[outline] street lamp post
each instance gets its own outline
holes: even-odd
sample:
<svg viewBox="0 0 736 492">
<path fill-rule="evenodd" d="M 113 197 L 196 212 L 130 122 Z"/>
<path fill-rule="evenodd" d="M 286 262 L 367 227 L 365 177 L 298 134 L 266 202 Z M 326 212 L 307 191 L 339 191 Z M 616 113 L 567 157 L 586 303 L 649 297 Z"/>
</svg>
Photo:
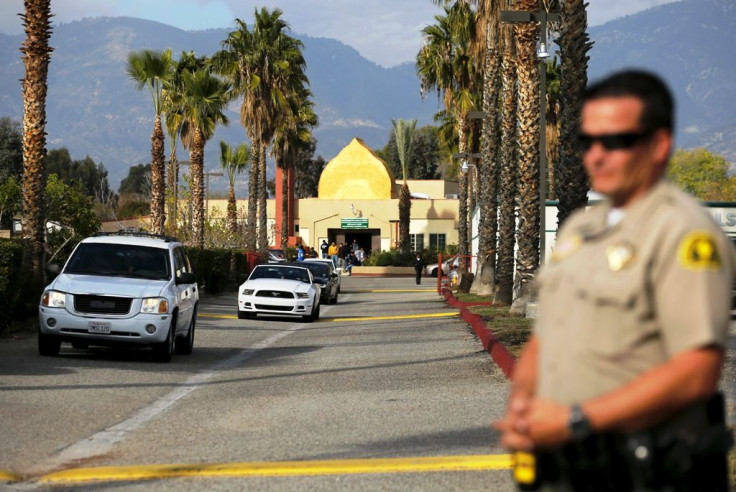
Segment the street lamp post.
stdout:
<svg viewBox="0 0 736 492">
<path fill-rule="evenodd" d="M 540 265 L 545 264 L 546 242 L 546 211 L 547 179 L 546 136 L 546 60 L 549 56 L 547 49 L 547 22 L 559 21 L 559 12 L 548 12 L 541 3 L 540 10 L 534 12 L 516 11 L 501 11 L 501 22 L 516 23 L 540 22 L 540 45 L 537 54 L 539 60 L 540 90 L 540 137 L 539 144 L 540 160 L 539 164 L 540 176 L 539 184 L 540 198 L 540 253 Z"/>
</svg>

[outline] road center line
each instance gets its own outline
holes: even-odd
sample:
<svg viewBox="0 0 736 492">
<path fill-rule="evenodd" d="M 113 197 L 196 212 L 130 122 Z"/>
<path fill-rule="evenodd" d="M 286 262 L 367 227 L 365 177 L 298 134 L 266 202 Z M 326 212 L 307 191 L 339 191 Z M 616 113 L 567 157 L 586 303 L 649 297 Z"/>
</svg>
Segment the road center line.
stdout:
<svg viewBox="0 0 736 492">
<path fill-rule="evenodd" d="M 182 464 L 85 468 L 71 469 L 47 474 L 37 480 L 42 484 L 81 483 L 95 481 L 125 481 L 199 476 L 204 477 L 291 476 L 330 475 L 455 471 L 480 471 L 509 469 L 512 465 L 512 456 L 507 454 L 500 455 L 472 455 L 396 458 L 352 459 L 338 460 L 228 463 L 214 464 Z"/>
<path fill-rule="evenodd" d="M 233 368 L 252 358 L 260 351 L 272 345 L 281 339 L 296 332 L 304 327 L 304 324 L 296 324 L 289 328 L 279 332 L 245 350 L 241 351 L 206 370 L 189 378 L 172 391 L 156 400 L 127 419 L 93 435 L 77 442 L 64 449 L 47 463 L 50 467 L 55 468 L 61 467 L 71 462 L 105 454 L 130 434 L 165 411 L 177 402 L 223 371 Z"/>
</svg>

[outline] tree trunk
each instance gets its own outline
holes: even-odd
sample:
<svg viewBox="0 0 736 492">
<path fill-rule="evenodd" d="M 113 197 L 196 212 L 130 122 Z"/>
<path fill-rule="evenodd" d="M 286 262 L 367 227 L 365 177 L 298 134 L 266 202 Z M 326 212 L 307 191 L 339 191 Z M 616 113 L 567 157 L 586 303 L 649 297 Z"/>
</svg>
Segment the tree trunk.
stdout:
<svg viewBox="0 0 736 492">
<path fill-rule="evenodd" d="M 468 246 L 467 242 L 468 230 L 468 223 L 467 176 L 467 172 L 460 172 L 458 175 L 459 193 L 458 212 L 458 252 L 460 256 L 459 268 L 460 272 L 467 272 L 467 264 Z M 458 114 L 458 126 L 459 148 L 460 153 L 467 153 L 468 149 L 467 120 L 465 116 Z"/>
<path fill-rule="evenodd" d="M 529 23 L 519 23 L 514 26 L 517 40 L 517 60 L 519 101 L 518 106 L 519 136 L 519 208 L 518 253 L 516 265 L 516 281 L 519 285 L 518 292 L 512 304 L 511 313 L 517 315 L 523 315 L 530 300 L 533 277 L 539 265 L 540 216 L 539 175 L 540 107 L 539 100 L 540 86 L 536 44 L 538 36 L 537 26 Z M 525 0 L 515 5 L 520 10 L 534 10 L 537 5 L 537 0 Z"/>
<path fill-rule="evenodd" d="M 258 202 L 259 209 L 258 232 L 258 249 L 262 254 L 266 254 L 269 246 L 269 235 L 267 219 L 267 198 L 266 175 L 266 148 L 267 146 L 265 142 L 261 142 L 259 153 L 259 179 Z"/>
<path fill-rule="evenodd" d="M 483 101 L 483 111 L 485 115 L 483 122 L 481 148 L 482 161 L 479 167 L 479 181 L 478 185 L 480 208 L 480 217 L 478 229 L 478 258 L 485 258 L 484 262 L 495 270 L 498 224 L 498 174 L 499 170 L 497 149 L 499 148 L 500 138 L 498 111 L 500 82 L 500 57 L 497 49 L 498 41 L 498 25 L 489 22 L 487 26 L 484 68 Z M 485 282 L 488 278 L 478 274 L 476 278 L 476 283 Z M 492 284 L 496 280 L 491 278 Z M 476 284 L 477 289 L 482 288 Z"/>
<path fill-rule="evenodd" d="M 281 225 L 281 248 L 285 251 L 288 245 L 289 227 L 288 207 L 289 195 L 289 177 L 288 175 L 289 171 L 288 167 L 284 166 L 285 163 L 282 163 L 282 182 L 281 189 L 282 193 L 281 208 L 281 214 L 282 218 Z"/>
<path fill-rule="evenodd" d="M 178 181 L 179 165 L 176 152 L 176 141 L 175 138 L 171 148 L 170 157 L 168 165 L 167 182 L 169 202 L 168 205 L 168 214 L 167 229 L 172 236 L 176 236 L 178 225 L 177 221 L 178 201 Z"/>
<path fill-rule="evenodd" d="M 152 180 L 151 197 L 151 215 L 153 227 L 154 234 L 164 234 L 165 217 L 165 154 L 164 149 L 165 147 L 164 134 L 160 115 L 156 115 L 154 122 L 154 129 L 151 139 L 151 176 Z"/>
<path fill-rule="evenodd" d="M 411 194 L 407 183 L 404 182 L 400 191 L 399 200 L 399 250 L 403 252 L 410 252 L 410 226 L 411 204 Z"/>
<path fill-rule="evenodd" d="M 496 265 L 496 287 L 494 295 L 494 304 L 501 305 L 510 305 L 513 297 L 514 256 L 516 223 L 517 175 L 516 145 L 517 137 L 516 111 L 517 107 L 516 74 L 514 42 L 511 26 L 504 26 L 504 49 L 502 67 L 502 90 L 503 108 L 502 112 L 501 165 L 499 180 L 500 195 L 498 257 Z"/>
<path fill-rule="evenodd" d="M 193 206 L 193 220 L 192 229 L 195 248 L 204 249 L 205 202 L 204 195 L 204 139 L 202 133 L 199 129 L 195 129 L 190 154 L 191 190 Z"/>
<path fill-rule="evenodd" d="M 235 245 L 237 238 L 236 239 L 237 232 L 237 205 L 234 184 L 231 184 L 229 188 L 227 211 L 227 230 L 229 238 Z"/>
<path fill-rule="evenodd" d="M 23 132 L 22 141 L 23 163 L 23 220 L 24 236 L 31 239 L 33 277 L 39 282 L 43 279 L 43 270 L 45 239 L 44 192 L 46 179 L 44 169 L 44 163 L 46 155 L 46 114 L 45 105 L 48 87 L 47 82 L 48 69 L 52 48 L 48 45 L 51 34 L 51 23 L 50 0 L 25 0 L 25 12 L 22 16 L 26 37 L 20 49 L 25 69 L 25 76 L 22 82 L 23 110 Z"/>
<path fill-rule="evenodd" d="M 592 45 L 586 32 L 587 24 L 586 3 L 582 0 L 567 0 L 562 2 L 561 19 L 561 35 L 558 41 L 561 59 L 560 72 L 560 142 L 558 166 L 555 172 L 555 184 L 558 201 L 558 230 L 574 210 L 587 204 L 588 179 L 582 165 L 582 153 L 576 144 L 576 136 L 581 121 L 582 95 L 587 84 L 587 70 L 588 52 Z"/>
<path fill-rule="evenodd" d="M 249 171 L 249 183 L 248 210 L 246 247 L 247 251 L 256 252 L 257 230 L 257 213 L 258 201 L 259 179 L 259 164 L 260 154 L 259 150 L 260 146 L 256 140 L 252 140 L 251 164 Z"/>
</svg>

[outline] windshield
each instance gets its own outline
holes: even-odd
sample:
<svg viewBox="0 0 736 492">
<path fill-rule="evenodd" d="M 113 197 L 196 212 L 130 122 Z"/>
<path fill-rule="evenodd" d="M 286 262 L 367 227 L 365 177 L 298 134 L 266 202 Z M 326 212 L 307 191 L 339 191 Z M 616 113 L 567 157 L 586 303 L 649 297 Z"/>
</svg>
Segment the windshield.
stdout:
<svg viewBox="0 0 736 492">
<path fill-rule="evenodd" d="M 155 280 L 167 280 L 171 278 L 168 250 L 164 249 L 132 245 L 91 243 L 83 243 L 76 249 L 65 268 L 64 273 L 71 274 L 140 278 Z"/>
<path fill-rule="evenodd" d="M 329 268 L 327 265 L 315 262 L 302 262 L 303 267 L 308 268 L 311 272 L 314 277 L 325 278 L 329 276 Z"/>
<path fill-rule="evenodd" d="M 304 282 L 310 282 L 309 276 L 307 270 L 301 267 L 294 268 L 290 267 L 285 267 L 267 266 L 259 265 L 254 269 L 249 278 L 249 280 L 262 279 L 279 279 L 298 280 Z"/>
</svg>

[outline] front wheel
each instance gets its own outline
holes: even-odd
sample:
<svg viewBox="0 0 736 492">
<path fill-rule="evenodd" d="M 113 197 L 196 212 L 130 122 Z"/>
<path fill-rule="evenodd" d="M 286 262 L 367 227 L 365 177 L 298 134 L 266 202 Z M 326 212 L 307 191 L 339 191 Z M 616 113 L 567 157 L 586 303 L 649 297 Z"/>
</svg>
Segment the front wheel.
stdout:
<svg viewBox="0 0 736 492">
<path fill-rule="evenodd" d="M 56 337 L 52 335 L 47 335 L 40 332 L 38 334 L 38 348 L 40 355 L 45 356 L 57 356 L 60 350 L 61 341 Z"/>
<path fill-rule="evenodd" d="M 162 342 L 153 345 L 153 356 L 155 361 L 167 363 L 171 361 L 174 350 L 174 344 L 176 320 L 175 318 L 169 327 L 167 338 Z"/>
<path fill-rule="evenodd" d="M 188 330 L 187 334 L 183 337 L 177 337 L 175 341 L 175 354 L 189 355 L 192 353 L 196 324 L 196 319 L 197 313 L 195 308 L 192 316 Z"/>
</svg>

